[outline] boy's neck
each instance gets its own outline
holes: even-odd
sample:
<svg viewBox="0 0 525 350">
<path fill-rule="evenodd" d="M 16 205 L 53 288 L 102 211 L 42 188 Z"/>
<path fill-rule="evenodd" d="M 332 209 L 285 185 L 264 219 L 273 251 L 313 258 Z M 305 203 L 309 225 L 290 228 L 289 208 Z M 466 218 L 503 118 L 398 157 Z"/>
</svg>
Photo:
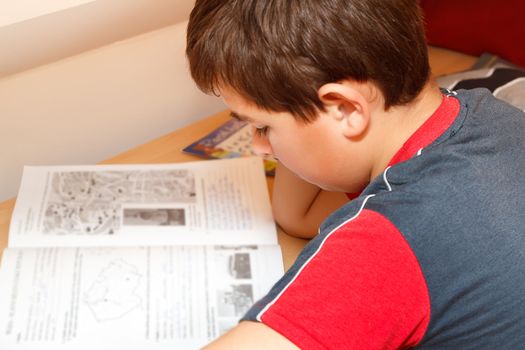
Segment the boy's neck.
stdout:
<svg viewBox="0 0 525 350">
<path fill-rule="evenodd" d="M 438 108 L 442 101 L 442 95 L 440 90 L 435 82 L 429 81 L 418 96 L 411 103 L 407 105 L 392 107 L 387 111 L 378 108 L 376 116 L 378 129 L 376 133 L 376 148 L 377 152 L 371 176 L 372 179 L 384 171 L 393 157 L 410 137 L 429 119 Z"/>
</svg>

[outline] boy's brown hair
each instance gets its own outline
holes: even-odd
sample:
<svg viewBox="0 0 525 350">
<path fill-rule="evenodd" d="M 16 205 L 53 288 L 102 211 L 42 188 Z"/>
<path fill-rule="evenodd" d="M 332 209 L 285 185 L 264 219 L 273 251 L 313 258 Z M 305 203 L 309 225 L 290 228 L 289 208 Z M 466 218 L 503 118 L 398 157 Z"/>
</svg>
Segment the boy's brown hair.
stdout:
<svg viewBox="0 0 525 350">
<path fill-rule="evenodd" d="M 421 14 L 417 0 L 197 0 L 189 20 L 186 51 L 193 79 L 204 92 L 216 94 L 221 86 L 228 86 L 260 108 L 270 111 L 291 113 L 296 117 L 306 121 L 315 119 L 318 110 L 323 110 L 323 104 L 316 93 L 323 84 L 349 79 L 361 82 L 372 81 L 379 87 L 385 98 L 385 108 L 408 103 L 419 93 L 426 82 L 430 72 Z"/>
</svg>

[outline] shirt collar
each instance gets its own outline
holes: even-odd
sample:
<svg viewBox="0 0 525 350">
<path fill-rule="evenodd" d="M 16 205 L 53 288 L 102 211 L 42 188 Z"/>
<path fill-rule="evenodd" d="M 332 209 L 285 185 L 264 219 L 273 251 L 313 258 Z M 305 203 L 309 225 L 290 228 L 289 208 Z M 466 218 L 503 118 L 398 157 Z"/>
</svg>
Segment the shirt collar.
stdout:
<svg viewBox="0 0 525 350">
<path fill-rule="evenodd" d="M 460 106 L 459 102 L 455 97 L 443 95 L 441 104 L 431 116 L 416 130 L 393 157 L 389 162 L 389 166 L 408 160 L 421 150 L 429 145 L 445 132 L 453 123 L 459 112 Z"/>
</svg>

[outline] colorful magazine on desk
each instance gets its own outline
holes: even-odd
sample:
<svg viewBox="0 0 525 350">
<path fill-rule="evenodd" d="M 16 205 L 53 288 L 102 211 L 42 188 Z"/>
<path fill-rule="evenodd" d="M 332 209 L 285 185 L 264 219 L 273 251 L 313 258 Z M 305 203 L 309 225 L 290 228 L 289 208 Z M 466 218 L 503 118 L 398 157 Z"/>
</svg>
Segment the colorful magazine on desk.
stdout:
<svg viewBox="0 0 525 350">
<path fill-rule="evenodd" d="M 208 159 L 218 159 L 235 158 L 249 156 L 253 156 L 254 154 L 251 148 L 251 139 L 252 137 L 250 127 L 246 122 L 232 118 L 217 128 L 207 135 L 183 149 L 183 152 L 195 155 Z M 270 176 L 274 176 L 277 162 L 274 158 L 269 157 L 263 159 L 266 175 Z"/>
</svg>

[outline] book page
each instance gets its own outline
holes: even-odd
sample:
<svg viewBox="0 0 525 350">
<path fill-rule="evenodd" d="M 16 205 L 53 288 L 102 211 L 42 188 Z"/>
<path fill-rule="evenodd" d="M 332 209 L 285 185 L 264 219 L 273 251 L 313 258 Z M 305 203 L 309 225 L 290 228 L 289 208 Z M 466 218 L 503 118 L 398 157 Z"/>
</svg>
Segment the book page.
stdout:
<svg viewBox="0 0 525 350">
<path fill-rule="evenodd" d="M 0 346 L 2 350 L 16 349 L 197 349 L 236 325 L 240 318 L 254 302 L 265 294 L 283 273 L 280 249 L 276 246 L 174 246 L 168 247 L 58 248 L 9 248 L 4 252 L 0 280 Z"/>
<path fill-rule="evenodd" d="M 262 164 L 256 157 L 174 164 L 25 167 L 20 189 L 10 227 L 9 247 L 94 246 L 126 246 L 149 245 L 198 244 L 277 244 L 277 238 Z"/>
</svg>

